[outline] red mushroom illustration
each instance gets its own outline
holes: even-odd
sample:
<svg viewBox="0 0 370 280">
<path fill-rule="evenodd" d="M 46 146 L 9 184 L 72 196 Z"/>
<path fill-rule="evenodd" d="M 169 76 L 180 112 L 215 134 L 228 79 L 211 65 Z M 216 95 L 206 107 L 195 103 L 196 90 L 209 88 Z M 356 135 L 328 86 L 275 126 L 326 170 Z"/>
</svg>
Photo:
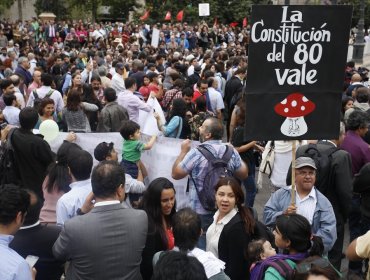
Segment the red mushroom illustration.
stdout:
<svg viewBox="0 0 370 280">
<path fill-rule="evenodd" d="M 282 134 L 292 137 L 300 136 L 305 134 L 308 129 L 304 117 L 312 112 L 316 107 L 314 103 L 306 98 L 303 94 L 299 93 L 292 93 L 274 107 L 275 112 L 280 115 L 286 117 L 286 119 L 283 123 L 280 129 Z"/>
</svg>

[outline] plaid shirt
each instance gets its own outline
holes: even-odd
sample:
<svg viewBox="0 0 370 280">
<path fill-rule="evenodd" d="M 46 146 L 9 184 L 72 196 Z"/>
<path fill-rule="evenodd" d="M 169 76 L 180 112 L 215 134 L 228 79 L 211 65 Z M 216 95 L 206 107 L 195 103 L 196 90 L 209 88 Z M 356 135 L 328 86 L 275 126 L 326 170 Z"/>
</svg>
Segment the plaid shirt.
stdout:
<svg viewBox="0 0 370 280">
<path fill-rule="evenodd" d="M 173 89 L 167 91 L 164 96 L 162 102 L 162 108 L 163 108 L 167 111 L 169 111 L 171 105 L 173 100 L 178 98 L 182 98 L 182 93 L 181 89 L 177 88 L 173 88 Z"/>
<path fill-rule="evenodd" d="M 194 180 L 197 187 L 201 190 L 206 173 L 208 162 L 206 159 L 197 148 L 192 148 L 187 154 L 184 159 L 180 162 L 179 167 L 191 175 Z M 201 215 L 205 214 L 209 214 L 213 212 L 211 212 L 204 209 L 201 204 L 198 197 L 193 181 L 190 177 L 189 182 L 189 188 L 190 204 L 191 208 Z M 220 140 L 210 140 L 203 143 L 214 155 L 221 159 L 226 150 L 226 145 Z M 228 168 L 233 171 L 239 170 L 242 165 L 242 162 L 238 152 L 234 149 L 233 154 L 228 164 Z"/>
</svg>

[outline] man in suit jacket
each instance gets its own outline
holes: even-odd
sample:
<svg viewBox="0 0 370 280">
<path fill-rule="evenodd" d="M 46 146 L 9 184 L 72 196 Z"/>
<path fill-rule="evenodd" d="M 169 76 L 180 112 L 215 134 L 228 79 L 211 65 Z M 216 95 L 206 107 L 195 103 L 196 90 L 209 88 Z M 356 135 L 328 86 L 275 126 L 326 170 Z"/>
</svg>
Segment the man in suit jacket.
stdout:
<svg viewBox="0 0 370 280">
<path fill-rule="evenodd" d="M 39 258 L 35 265 L 37 271 L 36 280 L 59 280 L 64 270 L 64 262 L 58 261 L 54 258 L 52 251 L 52 247 L 59 235 L 61 228 L 54 225 L 41 225 L 39 219 L 39 215 L 43 204 L 40 198 L 33 192 L 28 190 L 30 197 L 30 206 L 27 211 L 27 215 L 23 224 L 19 231 L 15 235 L 13 240 L 8 246 L 13 249 L 25 259 L 28 255 L 33 255 L 39 257 Z"/>
<path fill-rule="evenodd" d="M 85 203 L 78 211 L 80 215 L 71 219 L 66 222 L 58 239 L 53 246 L 53 254 L 58 259 L 71 261 L 66 274 L 66 279 L 142 279 L 140 272 L 141 253 L 145 245 L 148 225 L 147 214 L 141 210 L 125 209 L 121 204 L 125 196 L 125 174 L 123 169 L 117 162 L 109 161 L 104 161 L 94 168 L 91 179 L 93 192 L 87 199 Z M 95 198 L 95 205 L 91 202 Z"/>
<path fill-rule="evenodd" d="M 340 270 L 344 237 L 344 226 L 349 216 L 349 204 L 352 198 L 352 174 L 351 172 L 352 168 L 351 157 L 349 153 L 343 150 L 333 152 L 332 157 L 330 170 L 331 174 L 331 185 L 327 187 L 327 191 L 325 195 L 332 204 L 337 223 L 337 239 L 333 247 L 329 252 L 329 259 L 336 269 Z M 322 140 L 317 143 L 317 149 L 321 152 L 335 147 L 339 147 L 344 138 L 345 132 L 344 124 L 341 122 L 339 138 L 334 140 Z M 309 145 L 304 145 L 299 147 L 296 154 L 297 158 L 303 156 Z"/>
</svg>

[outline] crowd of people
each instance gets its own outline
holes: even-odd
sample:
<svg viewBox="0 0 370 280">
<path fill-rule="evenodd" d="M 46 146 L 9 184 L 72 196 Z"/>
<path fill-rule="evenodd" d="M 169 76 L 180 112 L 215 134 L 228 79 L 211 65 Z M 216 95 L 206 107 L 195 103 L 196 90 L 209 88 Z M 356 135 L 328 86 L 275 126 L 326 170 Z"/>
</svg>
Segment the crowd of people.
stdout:
<svg viewBox="0 0 370 280">
<path fill-rule="evenodd" d="M 29 21 L 13 23 L 0 21 L 0 94 L 2 155 L 1 162 L 0 213 L 0 279 L 164 279 L 284 279 L 333 280 L 340 279 L 344 249 L 349 260 L 348 279 L 365 279 L 363 259 L 370 258 L 370 214 L 368 200 L 370 188 L 370 133 L 370 93 L 366 68 L 358 68 L 350 61 L 343 72 L 344 82 L 339 139 L 319 139 L 315 141 L 274 141 L 260 142 L 244 138 L 246 110 L 247 57 L 249 27 L 209 26 L 204 22 L 194 25 L 183 23 L 175 24 L 137 25 L 130 23 L 88 23 L 81 21 L 43 21 L 35 18 Z M 159 177 L 147 183 L 148 169 L 141 160 L 141 154 L 154 146 L 159 136 L 183 139 L 179 153 L 169 173 L 172 178 Z M 258 183 L 255 176 L 260 154 L 264 158 L 269 150 L 274 150 L 274 160 L 268 182 L 272 194 L 259 218 L 253 206 L 263 173 L 259 172 Z M 122 137 L 122 156 L 110 141 L 96 143 L 93 155 L 75 143 L 81 133 L 118 132 Z M 36 131 L 47 121 L 55 122 L 67 136 L 55 155 L 48 144 Z M 148 112 L 155 118 L 158 135 L 152 135 L 147 142 L 142 141 L 139 119 L 140 111 Z M 176 202 L 176 191 L 173 181 L 187 177 L 187 208 L 178 209 Z M 345 226 L 348 221 L 351 244 L 343 249 Z M 160 29 L 158 48 L 152 45 L 152 28 Z M 215 178 L 221 168 L 210 169 L 216 160 L 228 174 Z M 290 171 L 292 148 L 298 146 L 294 168 Z M 326 162 L 309 156 L 312 149 Z M 291 172 L 295 178 L 293 191 L 289 178 Z M 198 147 L 191 146 L 193 140 L 201 142 Z M 36 260 L 30 267 L 27 261 Z"/>
</svg>

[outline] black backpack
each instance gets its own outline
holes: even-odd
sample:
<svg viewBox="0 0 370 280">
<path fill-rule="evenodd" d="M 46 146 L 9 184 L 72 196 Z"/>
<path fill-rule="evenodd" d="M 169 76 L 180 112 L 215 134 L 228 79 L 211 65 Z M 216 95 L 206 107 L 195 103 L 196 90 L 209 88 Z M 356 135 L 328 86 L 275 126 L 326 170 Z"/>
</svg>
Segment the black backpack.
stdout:
<svg viewBox="0 0 370 280">
<path fill-rule="evenodd" d="M 191 178 L 193 181 L 199 199 L 203 208 L 209 211 L 216 211 L 215 198 L 215 192 L 214 188 L 220 178 L 229 176 L 233 178 L 233 172 L 228 168 L 228 164 L 232 156 L 233 152 L 233 148 L 226 144 L 226 149 L 224 154 L 223 154 L 222 158 L 216 158 L 213 153 L 208 150 L 205 145 L 199 145 L 197 148 L 203 156 L 207 159 L 208 163 L 204 178 L 202 190 L 199 190 L 199 186 L 196 185 L 192 176 Z"/>
<path fill-rule="evenodd" d="M 1 143 L 0 148 L 0 185 L 9 184 L 13 183 L 14 184 L 18 185 L 19 179 L 20 177 L 18 173 L 18 168 L 16 162 L 15 152 L 13 147 L 12 145 L 11 138 L 16 128 L 12 128 L 8 133 L 6 141 Z"/>
<path fill-rule="evenodd" d="M 332 156 L 335 152 L 339 150 L 339 148 L 333 146 L 328 149 L 320 150 L 318 149 L 317 144 L 308 144 L 306 149 L 304 153 L 299 156 L 312 158 L 315 162 L 316 168 L 317 168 L 316 173 L 316 177 L 315 186 L 322 194 L 326 195 L 329 187 L 331 186 L 332 180 L 332 170 L 331 166 Z M 291 185 L 291 169 L 290 167 L 287 177 L 287 185 Z"/>
<path fill-rule="evenodd" d="M 53 94 L 54 90 L 51 89 L 45 96 L 44 98 L 40 98 L 38 95 L 36 90 L 33 91 L 34 99 L 33 108 L 34 108 L 38 111 L 41 105 L 41 102 L 46 98 L 51 98 L 49 97 Z"/>
</svg>

